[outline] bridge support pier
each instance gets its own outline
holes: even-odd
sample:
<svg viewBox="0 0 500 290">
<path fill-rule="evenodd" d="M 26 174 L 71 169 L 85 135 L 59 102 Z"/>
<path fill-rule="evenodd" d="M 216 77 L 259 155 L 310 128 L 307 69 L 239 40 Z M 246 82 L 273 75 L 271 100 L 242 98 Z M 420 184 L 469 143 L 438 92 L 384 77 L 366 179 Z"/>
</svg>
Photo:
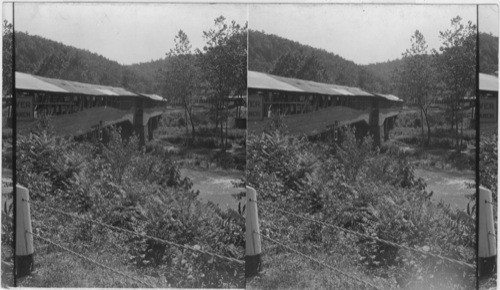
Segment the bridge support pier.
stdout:
<svg viewBox="0 0 500 290">
<path fill-rule="evenodd" d="M 372 144 L 376 147 L 381 145 L 381 132 L 384 128 L 383 129 L 383 124 L 379 126 L 379 104 L 378 100 L 373 100 L 372 103 L 372 107 L 369 116 L 369 124 L 371 133 L 373 136 L 374 144 Z"/>
<path fill-rule="evenodd" d="M 388 141 L 389 139 L 389 134 L 390 128 L 389 124 L 390 122 L 390 118 L 389 118 L 385 120 L 383 124 L 383 139 L 384 141 Z"/>
</svg>

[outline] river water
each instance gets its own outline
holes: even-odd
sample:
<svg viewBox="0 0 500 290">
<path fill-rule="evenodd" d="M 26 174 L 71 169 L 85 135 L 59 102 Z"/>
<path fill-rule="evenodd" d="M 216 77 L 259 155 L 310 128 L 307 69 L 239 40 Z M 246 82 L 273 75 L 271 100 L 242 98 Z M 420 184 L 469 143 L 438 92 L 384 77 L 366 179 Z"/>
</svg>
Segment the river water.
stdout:
<svg viewBox="0 0 500 290">
<path fill-rule="evenodd" d="M 469 184 L 474 185 L 475 175 L 473 171 L 449 171 L 430 167 L 428 168 L 419 168 L 415 169 L 415 175 L 424 179 L 427 184 L 427 191 L 433 191 L 433 201 L 438 202 L 441 200 L 445 203 L 456 209 L 466 210 L 468 201 L 466 195 L 474 192 L 474 187 L 470 188 Z M 245 174 L 240 171 L 227 171 L 221 170 L 211 171 L 200 169 L 182 168 L 180 174 L 184 177 L 189 177 L 193 183 L 193 189 L 200 191 L 199 199 L 202 201 L 212 201 L 224 210 L 228 208 L 237 209 L 239 201 L 234 198 L 233 195 L 244 191 L 244 189 L 234 187 L 234 183 L 239 181 Z"/>
<path fill-rule="evenodd" d="M 475 174 L 474 171 L 448 171 L 436 168 L 419 168 L 415 170 L 416 176 L 424 179 L 427 184 L 427 191 L 433 191 L 433 200 L 437 202 L 441 200 L 445 203 L 456 209 L 466 210 L 469 201 L 466 196 L 468 194 L 474 193 Z M 472 188 L 468 186 L 472 184 Z"/>
<path fill-rule="evenodd" d="M 233 194 L 244 192 L 244 188 L 238 188 L 234 187 L 234 182 L 239 182 L 242 177 L 244 177 L 244 172 L 238 171 L 229 171 L 221 170 L 211 171 L 200 169 L 181 168 L 181 177 L 189 177 L 193 183 L 193 190 L 200 190 L 199 199 L 202 201 L 210 201 L 218 205 L 223 210 L 230 208 L 237 210 L 239 201 L 233 197 Z"/>
</svg>

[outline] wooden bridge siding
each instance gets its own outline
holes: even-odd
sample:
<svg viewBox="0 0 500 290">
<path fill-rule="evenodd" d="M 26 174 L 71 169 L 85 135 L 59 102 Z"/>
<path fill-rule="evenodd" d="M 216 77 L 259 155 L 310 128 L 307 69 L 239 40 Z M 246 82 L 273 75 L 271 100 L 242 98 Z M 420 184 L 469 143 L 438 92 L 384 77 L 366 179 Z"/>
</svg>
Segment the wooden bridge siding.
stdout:
<svg viewBox="0 0 500 290">
<path fill-rule="evenodd" d="M 303 114 L 283 116 L 283 120 L 291 134 L 298 134 L 315 135 L 331 129 L 337 120 L 339 126 L 352 124 L 357 122 L 364 121 L 368 124 L 370 111 L 369 109 L 363 110 L 356 110 L 348 107 L 340 106 L 325 108 L 314 112 Z M 261 133 L 270 121 L 269 117 L 259 121 L 254 121 L 250 120 L 248 123 L 248 129 L 250 133 Z"/>
<path fill-rule="evenodd" d="M 299 135 L 309 135 L 307 136 L 317 135 L 327 131 L 334 127 L 337 121 L 337 126 L 352 125 L 363 121 L 370 129 L 370 133 L 374 136 L 375 145 L 379 145 L 383 142 L 388 140 L 389 136 L 389 132 L 392 128 L 396 117 L 401 109 L 396 107 L 390 108 L 378 108 L 378 111 L 373 106 L 364 110 L 356 110 L 350 107 L 338 106 L 318 110 L 310 113 L 284 116 L 283 120 L 287 127 L 290 134 Z M 272 120 L 268 118 L 261 120 L 248 120 L 248 129 L 249 133 L 259 134 L 263 132 L 267 125 Z M 378 112 L 378 118 L 376 116 Z"/>
<path fill-rule="evenodd" d="M 60 135 L 70 135 L 75 136 L 82 135 L 94 130 L 99 127 L 105 127 L 124 122 L 133 122 L 133 110 L 121 110 L 109 107 L 99 107 L 88 109 L 71 114 L 49 116 L 55 132 Z M 23 122 L 17 122 L 17 129 L 20 134 L 29 133 L 34 127 L 37 121 L 27 123 Z"/>
<path fill-rule="evenodd" d="M 130 100 L 127 100 L 125 106 L 119 106 L 125 109 L 110 107 L 97 107 L 85 109 L 74 113 L 61 115 L 54 115 L 50 116 L 51 123 L 56 134 L 66 136 L 78 136 L 87 134 L 99 128 L 103 128 L 127 122 L 134 127 L 136 132 L 142 135 L 141 141 L 144 145 L 145 140 L 152 138 L 152 131 L 157 127 L 159 119 L 164 111 L 162 107 L 145 108 L 141 117 L 137 120 L 137 104 L 130 106 Z M 26 134 L 36 127 L 37 120 L 30 122 L 17 122 L 17 129 L 20 134 Z"/>
</svg>

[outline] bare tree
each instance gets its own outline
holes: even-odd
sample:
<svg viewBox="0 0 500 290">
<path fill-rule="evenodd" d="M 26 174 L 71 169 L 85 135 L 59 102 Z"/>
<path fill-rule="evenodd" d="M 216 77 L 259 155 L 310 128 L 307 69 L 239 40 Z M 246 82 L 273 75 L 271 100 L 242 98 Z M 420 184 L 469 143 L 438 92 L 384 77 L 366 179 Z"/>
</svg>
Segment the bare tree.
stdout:
<svg viewBox="0 0 500 290">
<path fill-rule="evenodd" d="M 438 52 L 434 50 L 434 53 L 437 59 L 437 69 L 439 73 L 439 78 L 443 85 L 442 93 L 447 97 L 448 110 L 451 116 L 451 127 L 455 129 L 456 144 L 457 150 L 460 150 L 463 131 L 463 126 L 464 116 L 462 108 L 463 101 L 465 97 L 474 95 L 475 86 L 476 62 L 476 26 L 469 22 L 463 25 L 461 17 L 457 16 L 451 20 L 451 24 L 452 28 L 440 33 L 440 37 L 442 44 Z"/>
<path fill-rule="evenodd" d="M 164 86 L 166 95 L 180 102 L 183 106 L 186 120 L 185 124 L 187 137 L 189 133 L 188 125 L 191 124 L 191 134 L 192 140 L 194 143 L 195 135 L 195 126 L 192 115 L 193 115 L 193 107 L 196 101 L 196 80 L 197 76 L 196 57 L 191 51 L 191 45 L 188 37 L 181 29 L 175 37 L 175 47 L 166 55 L 170 57 L 169 65 L 165 71 L 166 80 Z"/>
<path fill-rule="evenodd" d="M 417 105 L 420 111 L 422 122 L 421 121 L 422 143 L 425 137 L 424 128 L 424 119 L 427 126 L 427 144 L 430 144 L 431 132 L 429 117 L 429 109 L 434 101 L 433 91 L 434 93 L 434 85 L 435 73 L 432 64 L 432 57 L 427 50 L 428 46 L 422 33 L 417 30 L 411 38 L 411 48 L 407 49 L 403 56 L 403 65 L 398 75 L 399 79 L 399 90 L 401 95 L 405 96 L 410 100 Z"/>
</svg>

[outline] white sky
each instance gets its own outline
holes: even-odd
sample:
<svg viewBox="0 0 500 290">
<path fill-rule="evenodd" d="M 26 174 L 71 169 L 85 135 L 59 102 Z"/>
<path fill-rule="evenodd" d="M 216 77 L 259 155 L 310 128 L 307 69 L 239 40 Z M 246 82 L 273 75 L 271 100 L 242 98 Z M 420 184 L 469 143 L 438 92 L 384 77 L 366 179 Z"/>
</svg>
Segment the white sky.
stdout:
<svg viewBox="0 0 500 290">
<path fill-rule="evenodd" d="M 124 4 L 82 3 L 15 3 L 15 30 L 26 32 L 32 35 L 37 35 L 72 46 L 100 54 L 109 59 L 117 61 L 122 64 L 129 64 L 154 60 L 165 57 L 166 53 L 174 46 L 174 38 L 181 29 L 187 34 L 194 49 L 203 47 L 205 43 L 202 37 L 202 32 L 214 27 L 214 19 L 221 15 L 225 16 L 228 23 L 233 20 L 243 26 L 247 20 L 247 5 L 231 4 L 227 5 L 221 4 L 212 5 L 208 4 L 148 4 L 128 3 Z"/>
<path fill-rule="evenodd" d="M 16 3 L 16 30 L 24 31 L 97 53 L 123 64 L 142 62 L 163 58 L 173 45 L 174 37 L 180 29 L 185 31 L 193 44 L 193 48 L 203 48 L 202 32 L 213 27 L 213 20 L 223 14 L 227 20 L 234 20 L 243 25 L 249 16 L 249 29 L 263 31 L 329 51 L 360 64 L 379 62 L 400 58 L 402 53 L 410 46 L 410 38 L 416 29 L 420 30 L 425 36 L 430 48 L 438 48 L 440 44 L 438 33 L 450 27 L 450 19 L 459 15 L 465 20 L 476 22 L 476 5 L 386 5 L 278 4 L 145 4 L 129 3 L 125 4 L 57 3 Z M 498 5 L 481 5 L 479 12 L 480 17 L 479 30 L 499 36 Z M 11 4 L 3 3 L 3 17 L 11 22 Z"/>
<path fill-rule="evenodd" d="M 365 64 L 385 61 L 400 58 L 402 53 L 411 45 L 410 38 L 417 29 L 421 31 L 426 39 L 430 49 L 440 47 L 439 32 L 451 27 L 450 20 L 459 14 L 464 21 L 471 20 L 475 25 L 477 16 L 476 5 L 331 5 L 319 4 L 283 5 L 251 5 L 250 10 L 249 27 L 254 30 L 263 31 L 269 34 L 273 34 L 334 53 L 360 64 Z M 490 28 L 492 20 L 482 26 L 482 31 L 492 32 L 498 36 L 498 23 L 495 29 Z"/>
<path fill-rule="evenodd" d="M 479 18 L 478 16 L 479 22 L 478 27 L 480 32 L 491 33 L 496 36 L 499 36 L 499 11 L 497 5 L 480 5 L 479 8 Z"/>
</svg>

